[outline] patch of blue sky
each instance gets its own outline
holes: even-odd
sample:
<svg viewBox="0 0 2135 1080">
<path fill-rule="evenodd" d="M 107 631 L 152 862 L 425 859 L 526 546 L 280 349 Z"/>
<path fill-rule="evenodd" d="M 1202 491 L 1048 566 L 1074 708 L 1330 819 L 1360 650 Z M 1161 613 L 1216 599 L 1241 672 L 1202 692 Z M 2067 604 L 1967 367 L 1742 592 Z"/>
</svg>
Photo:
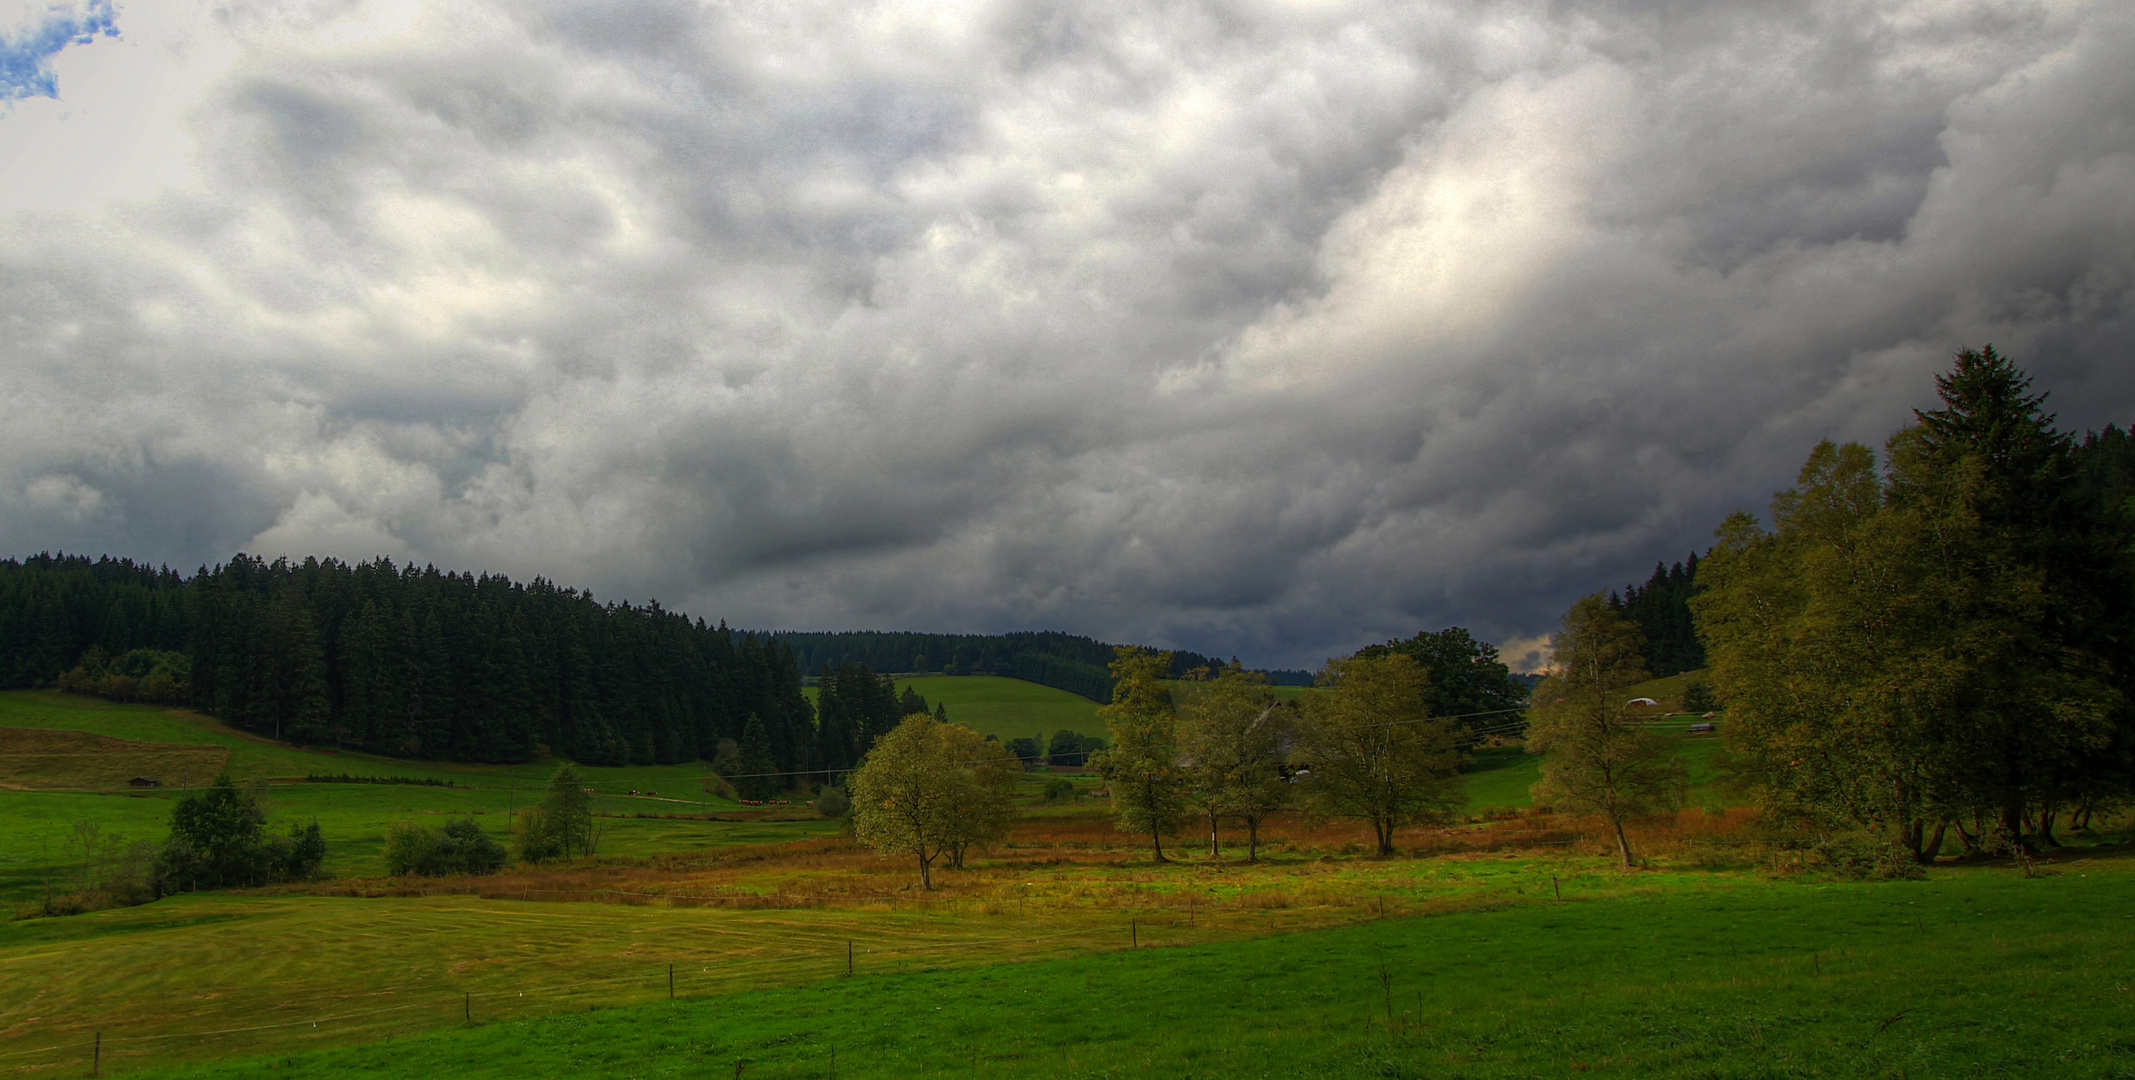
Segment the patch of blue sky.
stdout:
<svg viewBox="0 0 2135 1080">
<path fill-rule="evenodd" d="M 33 97 L 58 98 L 58 87 L 51 59 L 70 45 L 87 44 L 99 36 L 118 37 L 115 0 L 89 0 L 84 4 L 51 5 L 30 25 L 16 33 L 0 32 L 0 101 L 12 101 Z"/>
</svg>

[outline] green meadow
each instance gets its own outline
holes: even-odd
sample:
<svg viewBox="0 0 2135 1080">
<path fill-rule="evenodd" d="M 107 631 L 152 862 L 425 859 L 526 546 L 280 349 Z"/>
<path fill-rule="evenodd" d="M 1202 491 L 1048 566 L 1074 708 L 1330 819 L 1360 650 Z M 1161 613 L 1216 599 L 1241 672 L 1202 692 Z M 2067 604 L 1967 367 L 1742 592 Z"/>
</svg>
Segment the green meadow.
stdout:
<svg viewBox="0 0 2135 1080">
<path fill-rule="evenodd" d="M 145 705 L 124 705 L 48 691 L 0 692 L 0 727 L 79 731 L 155 745 L 208 746 L 228 751 L 227 769 L 236 780 L 270 779 L 270 829 L 317 820 L 330 842 L 325 872 L 339 876 L 382 875 L 386 828 L 396 820 L 472 816 L 501 840 L 508 837 L 510 812 L 538 799 L 555 762 L 499 766 L 405 760 L 320 748 L 300 749 L 264 741 L 192 711 Z M 746 818 L 740 805 L 702 790 L 707 767 L 701 763 L 585 769 L 604 828 L 601 855 L 626 858 L 736 844 L 795 839 L 835 832 L 834 822 L 701 819 L 709 813 Z M 75 822 L 92 822 L 107 836 L 159 842 L 166 833 L 171 805 L 187 783 L 203 786 L 211 776 L 157 775 L 168 787 L 144 790 L 27 790 L 0 788 L 0 906 L 22 904 L 67 870 Z M 454 785 L 307 783 L 310 774 L 428 779 Z"/>
<path fill-rule="evenodd" d="M 1560 901 L 1545 884 L 1550 864 L 1518 859 L 1505 865 L 1535 888 L 1466 911 L 1360 920 L 1327 929 L 1202 941 L 1181 927 L 1153 932 L 1132 950 L 1118 933 L 1080 935 L 1075 950 L 1015 962 L 1014 947 L 1062 930 L 1056 920 L 994 917 L 994 938 L 888 966 L 866 950 L 847 978 L 835 927 L 793 919 L 783 961 L 743 934 L 724 944 L 717 913 L 664 916 L 675 925 L 662 937 L 648 929 L 661 913 L 619 908 L 544 927 L 550 905 L 489 905 L 491 918 L 421 925 L 399 907 L 345 924 L 325 917 L 307 929 L 335 957 L 397 917 L 408 936 L 433 935 L 445 954 L 425 966 L 371 968 L 347 985 L 341 1013 L 413 1004 L 361 1045 L 299 1049 L 331 1036 L 290 1011 L 283 1046 L 261 1056 L 158 1069 L 211 1043 L 106 1032 L 104 1070 L 158 1076 L 499 1076 L 553 1075 L 810 1077 L 1810 1077 L 2131 1077 L 2135 1067 L 2135 876 L 2124 846 L 2064 859 L 2054 877 L 2028 878 L 2006 866 L 1937 868 L 1925 882 L 1813 883 L 1743 874 L 1588 874 Z M 506 959 L 540 952 L 530 941 L 559 941 L 546 1015 L 514 1015 L 521 991 L 492 983 L 480 963 L 442 971 L 480 939 Z M 124 925 L 135 912 L 39 924 L 55 957 L 61 934 L 119 953 L 130 934 L 172 943 L 209 930 L 176 907 L 155 930 Z M 90 1044 L 77 1031 L 72 1044 L 34 1059 L 54 1070 L 86 1070 Z M 679 955 L 693 968 L 668 1001 L 665 962 Z M 290 965 L 267 964 L 258 975 L 271 986 Z M 172 975 L 166 992 L 181 1002 L 186 979 Z M 902 934 L 924 934 L 927 918 L 914 916 Z M 623 945 L 635 920 L 648 934 Z M 221 1036 L 231 1046 L 263 1036 Z"/>
<path fill-rule="evenodd" d="M 49 691 L 0 692 L 0 728 L 83 732 L 155 746 L 204 747 L 227 753 L 227 768 L 236 780 L 272 779 L 270 828 L 317 821 L 329 839 L 328 874 L 362 877 L 382 875 L 384 833 L 394 820 L 473 816 L 501 840 L 508 836 L 510 811 L 538 798 L 554 762 L 504 766 L 398 759 L 329 748 L 301 749 L 264 740 L 189 710 L 115 703 Z M 742 806 L 704 791 L 707 764 L 696 762 L 616 768 L 585 767 L 605 830 L 600 854 L 624 858 L 828 835 L 836 826 L 820 821 L 700 820 L 704 814 L 739 816 Z M 158 841 L 166 831 L 170 804 L 183 784 L 204 785 L 210 776 L 154 773 L 167 787 L 148 790 L 0 790 L 0 906 L 24 903 L 66 870 L 74 822 L 94 822 L 107 836 Z M 946 705 L 953 720 L 1005 739 L 1069 729 L 1086 733 L 1104 730 L 1094 703 L 1064 691 L 1018 680 L 986 676 L 928 676 L 898 682 Z M 1476 749 L 1468 777 L 1468 804 L 1477 811 L 1531 806 L 1529 787 L 1539 776 L 1537 759 L 1512 746 Z M 1717 737 L 1681 735 L 1680 748 L 1692 774 L 1691 806 L 1732 803 L 1716 785 L 1711 761 Z M 301 782 L 309 774 L 342 774 L 441 781 L 452 787 Z M 1064 803 L 1037 810 L 1043 816 L 1079 813 L 1088 807 Z M 1665 731 L 1683 732 L 1690 718 L 1663 720 Z M 1035 803 L 1042 779 L 1028 780 L 1026 798 Z"/>
<path fill-rule="evenodd" d="M 1925 881 L 1862 883 L 1817 879 L 1738 847 L 1661 844 L 1647 870 L 1615 871 L 1598 843 L 1513 850 L 1461 846 L 1464 827 L 1405 832 L 1399 859 L 1358 859 L 1344 831 L 1315 826 L 1272 841 L 1262 864 L 1208 858 L 1184 835 L 1173 866 L 1156 867 L 1085 798 L 1031 807 L 1022 831 L 925 896 L 909 890 L 909 871 L 833 841 L 835 822 L 753 819 L 701 790 L 696 765 L 592 770 L 606 834 L 598 860 L 487 879 L 325 885 L 172 897 L 142 907 L 0 923 L 0 1066 L 28 1075 L 273 1076 L 591 1075 L 800 1077 L 2048 1076 L 2135 1077 L 2135 845 L 2116 833 L 2058 855 L 2039 878 L 2002 864 L 1936 866 Z M 154 747 L 214 747 L 240 779 L 269 778 L 272 825 L 318 820 L 330 840 L 328 871 L 344 880 L 377 877 L 385 828 L 395 820 L 468 814 L 501 836 L 510 809 L 536 797 L 550 769 L 419 762 L 269 744 L 189 712 L 35 692 L 0 693 L 0 728 L 87 733 Z M 161 839 L 176 790 L 0 790 L 0 898 L 17 907 L 65 869 L 75 822 L 134 839 Z M 959 720 L 1000 735 L 1094 726 L 1094 703 L 1012 680 L 956 677 L 911 680 Z M 1476 751 L 1468 796 L 1473 810 L 1527 806 L 1535 759 L 1503 745 Z M 1711 765 L 1717 739 L 1681 734 L 1695 805 L 1724 801 Z M 311 772 L 440 779 L 454 786 L 303 783 Z M 547 887 L 606 896 L 608 903 L 542 901 Z M 1031 775 L 1023 795 L 1034 804 L 1045 774 Z"/>
<path fill-rule="evenodd" d="M 952 721 L 1004 740 L 1020 737 L 1048 738 L 1056 731 L 1065 729 L 1084 734 L 1103 734 L 1108 730 L 1097 714 L 1100 704 L 1067 691 L 1016 679 L 994 676 L 917 676 L 896 680 L 899 692 L 909 686 L 931 704 L 942 703 Z M 812 701 L 814 688 L 807 689 Z"/>
</svg>

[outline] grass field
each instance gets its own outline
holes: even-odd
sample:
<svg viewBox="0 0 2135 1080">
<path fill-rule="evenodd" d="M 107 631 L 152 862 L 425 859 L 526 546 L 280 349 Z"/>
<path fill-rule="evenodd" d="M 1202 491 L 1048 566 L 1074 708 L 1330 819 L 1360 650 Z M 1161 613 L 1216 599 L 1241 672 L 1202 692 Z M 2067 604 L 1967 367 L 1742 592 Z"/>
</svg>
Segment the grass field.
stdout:
<svg viewBox="0 0 2135 1080">
<path fill-rule="evenodd" d="M 330 841 L 325 871 L 339 876 L 382 874 L 383 837 L 392 821 L 470 815 L 501 840 L 508 836 L 510 810 L 537 800 L 556 762 L 503 766 L 418 761 L 273 744 L 188 710 L 115 703 L 46 691 L 0 692 L 0 786 L 0 848 L 0 906 L 23 903 L 65 870 L 74 822 L 95 822 L 107 837 L 157 841 L 166 836 L 170 807 L 183 785 L 204 786 L 222 761 L 236 779 L 272 778 L 269 828 L 317 820 Z M 625 858 L 727 845 L 823 835 L 836 825 L 821 821 L 697 820 L 672 815 L 750 816 L 739 804 L 702 791 L 703 762 L 584 770 L 601 795 L 594 802 L 606 828 L 601 854 Z M 301 778 L 314 773 L 434 779 L 456 786 L 304 783 Z M 152 775 L 170 786 L 146 791 L 110 789 L 134 775 Z M 64 752 L 41 758 L 33 751 L 56 748 Z M 87 744 L 107 756 L 83 756 Z"/>
<path fill-rule="evenodd" d="M 268 778 L 272 824 L 317 820 L 329 838 L 328 881 L 258 891 L 170 897 L 142 907 L 0 924 L 0 1069 L 41 1077 L 97 1070 L 110 1075 L 194 1075 L 934 1077 L 1284 1076 L 1391 1077 L 2135 1076 L 2135 844 L 2123 831 L 2055 855 L 2042 878 L 2004 864 L 1938 865 L 1920 882 L 1838 883 L 1755 839 L 1750 808 L 1728 806 L 1712 763 L 1719 741 L 1666 719 L 1693 777 L 1690 808 L 1633 829 L 1644 869 L 1616 871 L 1599 824 L 1526 809 L 1537 762 L 1514 745 L 1478 749 L 1469 779 L 1470 824 L 1403 830 L 1400 858 L 1372 859 L 1358 825 L 1279 816 L 1264 830 L 1264 860 L 1247 865 L 1235 830 L 1219 858 L 1191 828 L 1169 845 L 1176 862 L 1159 866 L 1087 796 L 1040 805 L 1041 773 L 1023 778 L 1024 817 L 1009 836 L 920 894 L 911 868 L 838 839 L 836 822 L 751 817 L 699 790 L 702 764 L 592 771 L 606 835 L 600 858 L 469 879 L 381 879 L 381 847 L 389 823 L 466 815 L 502 835 L 509 809 L 537 797 L 553 763 L 508 767 L 409 761 L 275 745 L 185 711 L 23 691 L 0 695 L 0 888 L 0 900 L 21 902 L 68 868 L 68 835 L 83 820 L 122 838 L 161 839 L 177 790 L 110 790 L 127 774 L 190 774 L 225 765 L 240 778 Z M 953 676 L 910 680 L 954 718 L 1001 736 L 1098 729 L 1093 702 L 1016 680 Z M 454 786 L 290 782 L 313 772 L 442 779 Z M 1640 688 L 1666 705 L 1694 674 Z"/>
<path fill-rule="evenodd" d="M 1367 839 L 1353 823 L 1271 822 L 1263 863 L 1208 857 L 1191 831 L 1173 841 L 1174 865 L 1152 866 L 1140 839 L 1116 832 L 1095 799 L 1035 806 L 1010 837 L 920 895 L 910 868 L 836 840 L 832 822 L 610 816 L 601 860 L 440 881 L 378 879 L 380 838 L 391 820 L 466 813 L 500 832 L 508 806 L 528 795 L 503 768 L 392 761 L 260 745 L 190 713 L 38 695 L 0 695 L 0 717 L 170 747 L 220 748 L 261 768 L 355 762 L 392 775 L 440 775 L 463 787 L 285 783 L 270 789 L 274 821 L 320 820 L 338 880 L 261 892 L 176 896 L 144 907 L 0 924 L 0 1069 L 70 1076 L 101 1032 L 106 1073 L 211 1063 L 214 1072 L 727 1074 L 741 1058 L 748 1076 L 827 1076 L 833 1046 L 840 1076 L 1560 1074 L 1568 1061 L 1614 1075 L 1837 1075 L 1846 1061 L 1943 1076 L 1962 1060 L 2000 1076 L 2012 1061 L 2069 1062 L 2106 1076 L 2127 1047 L 2099 1034 L 2128 1019 L 2129 1000 L 2099 995 L 2100 979 L 2129 960 L 2135 864 L 2104 848 L 2060 859 L 2059 876 L 2028 881 L 2007 867 L 1943 867 L 1925 884 L 1802 884 L 1742 846 L 1747 812 L 1694 809 L 1634 832 L 1648 870 L 1615 872 L 1595 826 L 1542 813 L 1400 835 L 1404 858 L 1359 859 Z M 65 859 L 51 850 L 80 819 L 128 837 L 160 838 L 174 792 L 0 791 L 0 887 L 23 896 Z M 1523 802 L 1533 759 L 1497 747 L 1470 778 L 1474 806 Z M 606 795 L 603 814 L 690 812 L 702 806 Z M 1906 1019 L 1945 992 L 1965 1011 Z M 658 769 L 616 772 L 644 785 L 687 779 Z M 1974 1028 L 1980 1016 L 2006 1016 L 2025 1036 Z M 1858 1030 L 1880 1008 L 1900 1017 L 1864 1041 Z M 1989 966 L 2006 990 L 1981 991 Z"/>
<path fill-rule="evenodd" d="M 1109 737 L 1107 726 L 1097 715 L 1098 703 L 1066 691 L 1016 679 L 991 676 L 924 676 L 898 680 L 899 691 L 909 686 L 931 703 L 942 702 L 952 721 L 1004 740 L 1020 737 L 1048 739 L 1055 732 L 1063 729 Z"/>
<path fill-rule="evenodd" d="M 1004 740 L 1019 737 L 1038 737 L 1042 742 L 1061 729 L 1110 738 L 1109 730 L 1098 715 L 1100 704 L 1070 692 L 1021 680 L 996 676 L 918 676 L 897 679 L 896 686 L 900 692 L 909 685 L 930 703 L 944 703 L 952 721 Z M 1270 687 L 1277 699 L 1292 700 L 1310 691 L 1308 687 Z M 810 686 L 803 691 L 813 701 L 817 689 Z"/>
<path fill-rule="evenodd" d="M 554 762 L 504 766 L 406 760 L 321 748 L 301 749 L 266 741 L 189 710 L 115 703 L 46 691 L 0 692 L 0 783 L 45 788 L 93 787 L 135 775 L 153 775 L 171 785 L 206 783 L 218 754 L 236 778 L 299 778 L 312 773 L 407 777 L 444 781 L 454 787 L 278 783 L 271 788 L 272 827 L 317 820 L 330 841 L 326 872 L 347 877 L 380 875 L 384 833 L 393 820 L 472 815 L 501 840 L 508 833 L 509 811 L 538 797 Z M 607 830 L 601 854 L 624 858 L 825 834 L 834 827 L 823 822 L 711 821 L 664 815 L 739 814 L 743 807 L 702 791 L 703 763 L 584 769 L 602 795 L 595 802 Z M 109 836 L 157 841 L 166 831 L 173 790 L 9 790 L 0 786 L 0 904 L 18 904 L 35 895 L 65 867 L 74 822 L 93 821 Z M 946 703 L 952 717 L 1004 738 L 1068 728 L 1085 732 L 1102 730 L 1093 703 L 1063 691 L 1001 677 L 965 676 L 908 679 L 923 696 Z M 1531 805 L 1528 788 L 1538 777 L 1537 760 L 1512 746 L 1478 750 L 1468 778 L 1470 808 L 1519 808 Z M 1717 806 L 1730 802 L 1712 783 L 1710 760 L 1718 739 L 1684 736 L 1680 746 L 1692 770 L 1691 806 Z M 123 742 L 95 743 L 107 756 L 88 764 L 80 755 L 20 756 L 10 772 L 8 747 L 66 743 L 90 735 Z M 1035 809 L 1042 816 L 1083 813 L 1088 805 L 1064 804 Z M 1039 780 L 1030 779 L 1024 795 L 1034 802 Z M 1687 719 L 1675 718 L 1668 730 L 1686 727 Z"/>
<path fill-rule="evenodd" d="M 149 1075 L 304 1076 L 746 1075 L 750 1077 L 1233 1076 L 1416 1077 L 2135 1076 L 2135 868 L 2124 845 L 2062 859 L 2057 876 L 2029 880 L 2004 865 L 1938 868 L 1927 882 L 1807 883 L 1740 871 L 1608 872 L 1584 857 L 1355 861 L 1323 872 L 1355 897 L 1391 897 L 1404 906 L 1379 919 L 1366 898 L 1318 929 L 1235 918 L 1216 894 L 1189 927 L 1175 904 L 1109 911 L 729 911 L 438 898 L 363 902 L 321 897 L 212 897 L 8 928 L 0 1015 L 20 1022 L 29 995 L 50 1049 L 17 1054 L 17 1067 L 38 1076 L 84 1069 L 92 1030 L 104 1031 L 104 1071 L 121 1073 L 250 1050 L 265 1056 Z M 179 1036 L 235 1014 L 282 1026 L 205 1038 Z M 1433 873 L 1468 903 L 1428 907 Z M 676 964 L 678 1001 L 666 1001 L 668 964 Z M 96 1013 L 63 1027 L 52 1020 L 78 1008 Z M 1120 922 L 1139 911 L 1137 950 Z"/>
</svg>

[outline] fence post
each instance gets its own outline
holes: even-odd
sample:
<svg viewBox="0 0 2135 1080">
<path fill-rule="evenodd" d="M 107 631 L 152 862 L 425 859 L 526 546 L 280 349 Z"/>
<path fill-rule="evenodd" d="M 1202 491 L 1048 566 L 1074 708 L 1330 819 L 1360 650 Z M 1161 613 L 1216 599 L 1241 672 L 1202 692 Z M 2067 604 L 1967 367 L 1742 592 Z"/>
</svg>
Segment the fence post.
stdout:
<svg viewBox="0 0 2135 1080">
<path fill-rule="evenodd" d="M 675 999 L 675 989 L 674 966 L 671 962 L 668 966 L 668 982 L 669 996 L 671 1001 Z"/>
<path fill-rule="evenodd" d="M 1130 947 L 1138 948 L 1138 920 L 1134 920 L 1130 919 Z"/>
<path fill-rule="evenodd" d="M 465 993 L 463 1000 L 463 1016 L 467 1023 L 471 1024 L 471 991 Z"/>
<path fill-rule="evenodd" d="M 92 1077 L 100 1075 L 101 1041 L 101 1034 L 99 1030 L 95 1035 L 92 1069 Z"/>
<path fill-rule="evenodd" d="M 1558 877 L 1552 874 L 1552 879 L 1553 889 L 1555 893 L 1555 898 L 1561 901 L 1561 887 Z"/>
<path fill-rule="evenodd" d="M 853 941 L 848 940 L 847 973 L 848 977 L 852 976 L 854 972 L 854 950 Z"/>
</svg>

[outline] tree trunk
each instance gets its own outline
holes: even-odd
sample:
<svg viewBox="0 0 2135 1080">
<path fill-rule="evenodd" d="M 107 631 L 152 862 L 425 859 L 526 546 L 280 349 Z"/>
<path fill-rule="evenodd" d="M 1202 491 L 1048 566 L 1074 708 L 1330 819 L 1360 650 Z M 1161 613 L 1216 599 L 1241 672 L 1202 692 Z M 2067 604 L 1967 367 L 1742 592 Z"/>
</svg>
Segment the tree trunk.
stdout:
<svg viewBox="0 0 2135 1080">
<path fill-rule="evenodd" d="M 1212 810 L 1207 813 L 1209 825 L 1209 853 L 1212 858 L 1220 858 L 1219 819 L 1218 814 Z"/>
<path fill-rule="evenodd" d="M 2021 799 L 2015 799 L 2004 807 L 2000 823 L 2002 830 L 2005 831 L 2011 844 L 2027 853 L 2034 850 L 2034 846 L 2026 835 L 2029 823 Z"/>
<path fill-rule="evenodd" d="M 1915 850 L 1915 861 L 1922 865 L 1932 865 L 1940 851 L 1949 823 L 1945 821 L 1937 824 L 1931 835 Z"/>
<path fill-rule="evenodd" d="M 922 848 L 919 856 L 919 864 L 921 881 L 923 889 L 928 891 L 932 890 L 930 870 L 931 859 Z"/>
<path fill-rule="evenodd" d="M 2036 835 L 2042 847 L 2061 847 L 2053 835 L 2054 826 L 2058 811 L 2050 807 L 2041 810 L 2038 817 Z"/>
<path fill-rule="evenodd" d="M 1626 835 L 1620 818 L 1611 817 L 1611 822 L 1619 849 L 1622 867 L 1626 869 L 1633 868 L 1633 857 L 1627 841 Z"/>
<path fill-rule="evenodd" d="M 1248 817 L 1246 823 L 1248 829 L 1249 845 L 1249 862 L 1257 862 L 1257 832 L 1258 818 Z"/>
<path fill-rule="evenodd" d="M 1390 820 L 1374 822 L 1378 851 L 1378 855 L 1383 857 L 1395 855 L 1395 851 L 1393 842 L 1394 830 L 1394 823 Z"/>
<path fill-rule="evenodd" d="M 1163 863 L 1171 861 L 1164 855 L 1161 844 L 1161 835 L 1159 830 L 1152 828 L 1151 836 L 1154 854 L 1154 862 Z"/>
</svg>

